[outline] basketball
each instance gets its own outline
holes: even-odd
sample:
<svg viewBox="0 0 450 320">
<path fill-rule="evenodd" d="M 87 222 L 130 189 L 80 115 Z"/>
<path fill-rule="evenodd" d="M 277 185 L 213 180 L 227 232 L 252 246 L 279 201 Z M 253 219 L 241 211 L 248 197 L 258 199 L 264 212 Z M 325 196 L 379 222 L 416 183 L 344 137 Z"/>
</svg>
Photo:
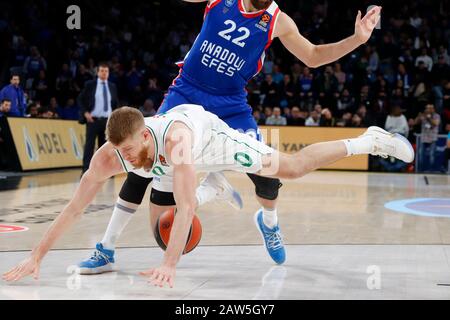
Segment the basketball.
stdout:
<svg viewBox="0 0 450 320">
<path fill-rule="evenodd" d="M 170 237 L 171 229 L 173 225 L 174 219 L 176 213 L 176 209 L 170 209 L 159 216 L 155 228 L 154 233 L 155 239 L 160 247 L 164 250 L 166 250 Z M 202 227 L 199 219 L 197 215 L 194 215 L 191 227 L 189 233 L 185 248 L 182 254 L 187 254 L 196 248 L 199 243 L 201 239 L 202 233 Z"/>
</svg>

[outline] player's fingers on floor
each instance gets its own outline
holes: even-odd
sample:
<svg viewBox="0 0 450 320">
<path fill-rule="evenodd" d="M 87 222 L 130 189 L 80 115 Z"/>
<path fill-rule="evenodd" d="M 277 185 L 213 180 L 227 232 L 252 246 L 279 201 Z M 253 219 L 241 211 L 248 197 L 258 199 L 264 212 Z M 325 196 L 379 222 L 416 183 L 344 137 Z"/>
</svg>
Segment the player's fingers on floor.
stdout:
<svg viewBox="0 0 450 320">
<path fill-rule="evenodd" d="M 143 271 L 139 273 L 140 275 L 145 276 L 149 276 L 153 274 L 154 270 L 155 269 L 151 269 L 149 270 Z"/>
</svg>

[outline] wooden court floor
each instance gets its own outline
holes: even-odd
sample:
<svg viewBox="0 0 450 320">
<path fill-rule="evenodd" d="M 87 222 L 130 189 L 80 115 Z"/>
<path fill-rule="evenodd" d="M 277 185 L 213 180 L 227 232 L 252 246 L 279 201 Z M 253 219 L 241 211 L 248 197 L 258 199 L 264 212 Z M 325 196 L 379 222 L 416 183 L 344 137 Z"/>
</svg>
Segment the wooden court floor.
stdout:
<svg viewBox="0 0 450 320">
<path fill-rule="evenodd" d="M 204 229 L 200 246 L 181 260 L 175 289 L 150 288 L 137 272 L 159 264 L 163 254 L 150 234 L 148 218 L 148 194 L 118 242 L 116 272 L 98 276 L 78 276 L 74 270 L 77 263 L 89 256 L 96 243 L 101 240 L 124 177 L 111 178 L 77 225 L 57 243 L 55 248 L 43 262 L 41 279 L 37 282 L 29 279 L 17 284 L 7 284 L 0 281 L 0 299 L 205 299 L 378 299 L 431 298 L 450 299 L 450 176 L 389 174 L 325 171 L 319 171 L 294 181 L 284 181 L 279 200 L 279 219 L 287 250 L 287 260 L 284 266 L 276 267 L 265 253 L 260 236 L 253 222 L 253 214 L 258 208 L 250 181 L 244 174 L 227 173 L 230 182 L 240 191 L 244 201 L 244 208 L 239 213 L 220 202 L 205 205 L 197 210 Z M 79 180 L 79 170 L 66 170 L 19 177 L 0 177 L 0 225 L 26 227 L 27 231 L 15 232 L 0 232 L 0 274 L 25 257 L 73 194 Z M 407 209 L 400 212 L 402 205 Z M 398 204 L 401 199 L 407 202 Z"/>
</svg>

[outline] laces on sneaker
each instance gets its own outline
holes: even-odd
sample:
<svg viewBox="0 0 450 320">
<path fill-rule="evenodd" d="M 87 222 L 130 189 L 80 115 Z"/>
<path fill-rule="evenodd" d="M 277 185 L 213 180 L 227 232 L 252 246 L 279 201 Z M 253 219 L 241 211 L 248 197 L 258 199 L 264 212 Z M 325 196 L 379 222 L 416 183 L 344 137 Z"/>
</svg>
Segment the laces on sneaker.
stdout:
<svg viewBox="0 0 450 320">
<path fill-rule="evenodd" d="M 106 261 L 108 263 L 110 262 L 110 258 L 104 253 L 100 252 L 99 250 L 95 250 L 95 251 L 91 257 L 90 256 L 90 260 L 98 262 L 96 261 L 98 261 L 102 259 Z"/>
<path fill-rule="evenodd" d="M 278 231 L 274 231 L 272 232 L 268 232 L 267 236 L 266 234 L 267 243 L 267 247 L 270 249 L 276 250 L 281 248 L 283 247 L 283 243 L 281 233 Z"/>
</svg>

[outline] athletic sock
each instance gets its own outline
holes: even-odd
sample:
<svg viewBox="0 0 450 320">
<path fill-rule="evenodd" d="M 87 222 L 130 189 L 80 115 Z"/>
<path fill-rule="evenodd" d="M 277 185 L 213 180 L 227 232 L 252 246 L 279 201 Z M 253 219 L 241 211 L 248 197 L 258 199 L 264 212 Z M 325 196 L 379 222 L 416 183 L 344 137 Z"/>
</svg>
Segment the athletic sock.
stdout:
<svg viewBox="0 0 450 320">
<path fill-rule="evenodd" d="M 112 216 L 102 241 L 103 247 L 108 250 L 115 250 L 115 245 L 118 238 L 121 234 L 133 216 L 137 209 L 139 205 L 126 202 L 119 198 L 114 208 Z"/>
<path fill-rule="evenodd" d="M 355 155 L 365 154 L 369 154 L 372 152 L 373 148 L 373 138 L 370 136 L 363 136 L 365 137 L 361 137 L 352 139 L 348 139 L 342 140 L 344 143 L 346 147 L 347 151 L 347 157 Z"/>
<path fill-rule="evenodd" d="M 277 210 L 276 208 L 272 209 L 263 208 L 262 210 L 263 212 L 263 221 L 266 226 L 271 229 L 277 226 L 278 222 L 277 214 Z"/>
</svg>

